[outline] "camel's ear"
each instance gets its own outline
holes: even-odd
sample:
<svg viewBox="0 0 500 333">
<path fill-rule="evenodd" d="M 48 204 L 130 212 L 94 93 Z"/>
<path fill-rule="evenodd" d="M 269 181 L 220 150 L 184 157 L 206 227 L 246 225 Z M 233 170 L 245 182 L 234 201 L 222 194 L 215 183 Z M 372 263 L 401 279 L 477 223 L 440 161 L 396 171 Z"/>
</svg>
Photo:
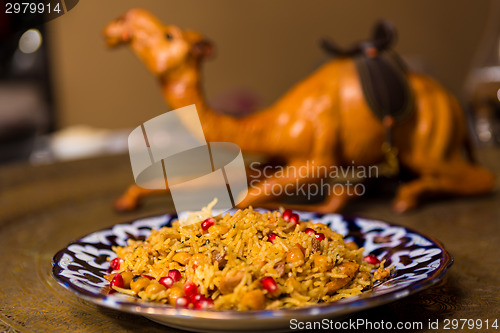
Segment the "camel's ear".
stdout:
<svg viewBox="0 0 500 333">
<path fill-rule="evenodd" d="M 191 50 L 194 57 L 198 59 L 204 59 L 213 57 L 215 52 L 213 44 L 208 40 L 203 38 L 201 34 L 195 31 L 188 30 L 184 32 L 186 40 L 190 42 L 191 46 Z"/>
<path fill-rule="evenodd" d="M 215 52 L 214 53 L 214 48 L 213 43 L 207 40 L 202 40 L 200 41 L 195 43 L 192 47 L 192 51 L 194 56 L 200 59 L 208 59 L 213 57 Z"/>
<path fill-rule="evenodd" d="M 382 21 L 377 22 L 373 30 L 372 37 L 373 41 L 376 45 L 377 49 L 381 50 L 390 48 L 395 42 L 397 38 L 397 33 L 396 29 L 393 24 L 389 21 L 385 20 L 380 20 Z"/>
</svg>

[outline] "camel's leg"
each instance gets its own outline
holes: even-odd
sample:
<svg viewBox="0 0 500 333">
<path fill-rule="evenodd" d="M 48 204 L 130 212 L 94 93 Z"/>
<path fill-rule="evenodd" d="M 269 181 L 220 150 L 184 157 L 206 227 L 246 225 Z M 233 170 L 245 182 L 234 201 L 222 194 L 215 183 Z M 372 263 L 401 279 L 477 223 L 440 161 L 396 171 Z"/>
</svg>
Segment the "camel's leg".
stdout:
<svg viewBox="0 0 500 333">
<path fill-rule="evenodd" d="M 322 202 L 318 204 L 306 205 L 286 205 L 276 202 L 276 195 L 272 194 L 280 193 L 281 197 L 292 194 L 300 185 L 316 183 L 318 187 L 322 178 L 314 177 L 301 177 L 301 174 L 312 175 L 319 174 L 311 169 L 323 166 L 329 166 L 332 164 L 326 163 L 309 163 L 302 161 L 299 161 L 288 164 L 285 170 L 306 170 L 306 172 L 284 172 L 279 175 L 276 174 L 272 177 L 265 179 L 250 187 L 247 195 L 243 201 L 237 207 L 244 208 L 251 205 L 256 207 L 273 208 L 283 206 L 288 208 L 310 210 L 321 212 L 331 212 L 340 210 L 351 196 L 344 190 L 339 196 L 330 185 L 330 191 L 326 199 Z"/>
<path fill-rule="evenodd" d="M 256 185 L 251 182 L 246 196 L 238 205 L 238 207 L 257 206 L 274 201 L 280 196 L 293 195 L 296 188 L 303 184 L 315 182 L 319 181 L 321 179 L 309 177 L 303 177 L 304 174 L 309 175 L 313 175 L 312 169 L 316 166 L 303 160 L 288 163 L 284 168 L 285 171 L 279 175 L 275 172 L 273 176 L 260 180 Z M 300 173 L 298 172 L 293 172 L 293 170 L 306 170 Z"/>
<path fill-rule="evenodd" d="M 417 109 L 417 121 L 413 136 L 409 139 L 412 145 L 400 147 L 402 163 L 418 174 L 420 178 L 403 185 L 399 188 L 393 207 L 396 212 L 403 212 L 415 207 L 424 195 L 475 195 L 487 193 L 493 188 L 494 178 L 491 172 L 477 165 L 471 164 L 463 158 L 462 151 L 468 140 L 468 136 L 466 122 L 458 102 L 433 80 L 418 76 L 412 76 L 412 85 L 416 93 Z M 409 130 L 403 128 L 403 136 Z M 399 143 L 405 141 L 400 139 Z"/>
<path fill-rule="evenodd" d="M 166 194 L 168 190 L 162 189 L 147 189 L 140 187 L 135 184 L 129 186 L 127 190 L 114 202 L 114 208 L 118 211 L 130 211 L 136 209 L 143 197 L 159 194 Z"/>
<path fill-rule="evenodd" d="M 494 176 L 490 171 L 480 166 L 467 164 L 465 161 L 460 163 L 443 165 L 441 169 L 432 174 L 424 175 L 420 178 L 403 185 L 399 189 L 392 208 L 397 212 L 404 212 L 415 207 L 420 199 L 425 195 L 476 195 L 485 194 L 491 191 L 494 185 Z"/>
<path fill-rule="evenodd" d="M 167 194 L 169 190 L 161 189 L 148 189 L 140 187 L 135 184 L 131 184 L 127 189 L 120 197 L 115 200 L 114 205 L 115 210 L 120 211 L 131 211 L 136 209 L 144 198 L 154 195 L 160 195 Z M 254 169 L 250 168 L 246 168 L 246 172 L 251 178 L 255 173 Z"/>
<path fill-rule="evenodd" d="M 349 194 L 345 191 L 340 194 L 336 194 L 333 190 L 328 193 L 326 198 L 322 202 L 314 204 L 286 204 L 274 201 L 261 203 L 259 207 L 271 209 L 275 209 L 279 207 L 289 208 L 295 210 L 304 210 L 316 212 L 321 213 L 332 213 L 339 212 L 355 194 Z"/>
</svg>

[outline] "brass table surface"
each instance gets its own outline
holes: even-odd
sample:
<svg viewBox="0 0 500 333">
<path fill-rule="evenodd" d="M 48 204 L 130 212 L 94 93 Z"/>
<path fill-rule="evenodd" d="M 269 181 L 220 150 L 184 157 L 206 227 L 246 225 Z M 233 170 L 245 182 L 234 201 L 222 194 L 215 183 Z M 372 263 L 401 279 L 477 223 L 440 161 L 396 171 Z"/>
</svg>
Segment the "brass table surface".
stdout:
<svg viewBox="0 0 500 333">
<path fill-rule="evenodd" d="M 78 298 L 57 284 L 50 274 L 52 256 L 71 241 L 96 230 L 118 223 L 169 211 L 173 205 L 167 196 L 149 199 L 136 213 L 118 214 L 111 209 L 112 200 L 133 180 L 128 156 L 114 156 L 101 158 L 39 166 L 15 165 L 0 168 L 0 331 L 57 332 L 73 331 L 77 332 L 130 331 L 159 332 L 177 331 L 150 321 L 142 317 L 100 307 Z M 390 197 L 363 198 L 350 203 L 344 213 L 390 221 L 413 229 L 441 240 L 454 257 L 455 262 L 442 284 L 390 304 L 356 313 L 351 319 L 364 319 L 374 322 L 423 322 L 424 331 L 444 331 L 445 319 L 463 319 L 500 320 L 500 257 L 498 248 L 500 244 L 500 193 L 498 186 L 494 194 L 482 197 L 434 200 L 418 210 L 404 215 L 395 215 L 390 209 Z M 495 172 L 500 180 L 500 149 L 482 149 L 479 155 L 481 162 Z M 428 330 L 428 322 L 439 320 L 439 330 Z M 487 331 L 474 329 L 469 331 Z"/>
</svg>

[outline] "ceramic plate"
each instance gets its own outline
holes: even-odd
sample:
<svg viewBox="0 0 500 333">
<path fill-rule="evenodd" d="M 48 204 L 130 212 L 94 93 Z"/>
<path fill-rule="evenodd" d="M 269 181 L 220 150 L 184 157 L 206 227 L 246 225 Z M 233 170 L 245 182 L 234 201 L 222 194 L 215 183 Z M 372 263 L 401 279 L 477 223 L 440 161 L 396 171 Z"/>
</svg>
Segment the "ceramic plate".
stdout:
<svg viewBox="0 0 500 333">
<path fill-rule="evenodd" d="M 300 212 L 301 219 L 324 223 L 337 232 L 345 236 L 347 241 L 354 241 L 365 249 L 365 255 L 372 253 L 380 259 L 386 259 L 388 265 L 394 264 L 395 268 L 389 279 L 376 285 L 373 289 L 355 297 L 339 300 L 334 303 L 295 309 L 252 311 L 247 312 L 179 309 L 166 305 L 143 301 L 127 295 L 116 293 L 107 295 L 106 287 L 110 284 L 103 277 L 110 265 L 106 258 L 116 256 L 110 248 L 115 245 L 125 246 L 127 238 L 145 239 L 153 228 L 157 229 L 168 225 L 177 219 L 176 215 L 165 215 L 137 220 L 131 223 L 119 224 L 107 229 L 95 232 L 71 243 L 53 257 L 53 275 L 60 284 L 82 298 L 102 306 L 145 316 L 152 320 L 172 327 L 203 332 L 216 331 L 238 331 L 285 330 L 289 327 L 291 318 L 300 321 L 312 321 L 327 318 L 341 318 L 358 311 L 393 301 L 430 287 L 442 279 L 454 260 L 440 242 L 407 228 L 381 221 L 331 214 L 324 215 Z"/>
</svg>

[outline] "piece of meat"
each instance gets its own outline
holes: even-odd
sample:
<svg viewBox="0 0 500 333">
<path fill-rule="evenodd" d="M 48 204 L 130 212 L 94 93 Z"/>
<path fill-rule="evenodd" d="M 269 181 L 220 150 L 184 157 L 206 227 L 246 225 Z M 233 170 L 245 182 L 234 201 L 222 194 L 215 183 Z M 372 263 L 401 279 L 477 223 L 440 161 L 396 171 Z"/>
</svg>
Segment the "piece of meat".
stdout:
<svg viewBox="0 0 500 333">
<path fill-rule="evenodd" d="M 367 285 L 363 288 L 366 289 L 372 287 L 373 283 L 372 283 L 370 274 L 367 272 L 360 272 L 359 275 L 359 281 L 367 283 Z"/>
<path fill-rule="evenodd" d="M 328 261 L 328 256 L 326 255 L 320 255 L 316 254 L 313 256 L 314 268 L 317 268 L 320 272 L 324 272 L 330 270 L 332 265 L 331 262 Z"/>
<path fill-rule="evenodd" d="M 244 271 L 239 271 L 235 272 L 233 271 L 228 273 L 226 276 L 222 278 L 219 287 L 219 289 L 222 294 L 227 294 L 232 293 L 234 289 L 241 281 L 244 275 Z"/>
<path fill-rule="evenodd" d="M 284 261 L 278 261 L 274 266 L 274 267 L 276 271 L 280 277 L 284 275 L 285 273 L 285 266 L 286 262 Z"/>
<path fill-rule="evenodd" d="M 339 265 L 338 267 L 341 273 L 348 276 L 344 278 L 336 278 L 326 284 L 327 290 L 328 288 L 327 294 L 330 295 L 334 294 L 338 290 L 342 288 L 350 282 L 355 276 L 359 269 L 359 264 L 351 262 L 346 262 Z"/>
<path fill-rule="evenodd" d="M 260 310 L 265 308 L 265 297 L 262 291 L 258 289 L 246 293 L 242 298 L 241 301 L 241 307 L 245 310 Z"/>
<path fill-rule="evenodd" d="M 380 267 L 375 271 L 374 276 L 374 278 L 377 280 L 382 280 L 386 278 L 390 275 L 390 270 L 387 268 Z"/>
</svg>

